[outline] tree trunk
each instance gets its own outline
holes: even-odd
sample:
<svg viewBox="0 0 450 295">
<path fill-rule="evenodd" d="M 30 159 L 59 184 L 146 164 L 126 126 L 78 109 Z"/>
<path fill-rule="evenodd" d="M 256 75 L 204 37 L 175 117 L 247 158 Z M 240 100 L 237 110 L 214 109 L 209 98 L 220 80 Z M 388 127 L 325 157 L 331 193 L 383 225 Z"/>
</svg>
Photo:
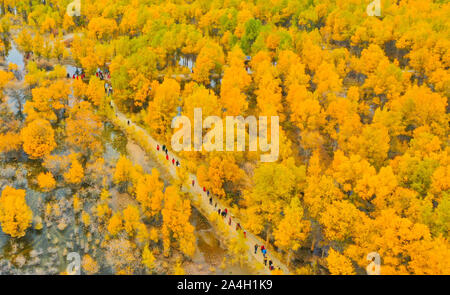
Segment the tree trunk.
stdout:
<svg viewBox="0 0 450 295">
<path fill-rule="evenodd" d="M 265 244 L 266 242 L 266 249 L 269 244 L 270 239 L 271 237 L 271 233 L 269 228 L 267 231 L 266 239 Z"/>
<path fill-rule="evenodd" d="M 289 268 L 291 260 L 292 252 L 291 248 L 288 252 L 287 261 L 286 266 Z"/>
<path fill-rule="evenodd" d="M 313 233 L 313 238 L 311 248 L 311 252 L 314 252 L 316 239 L 316 237 Z"/>
</svg>

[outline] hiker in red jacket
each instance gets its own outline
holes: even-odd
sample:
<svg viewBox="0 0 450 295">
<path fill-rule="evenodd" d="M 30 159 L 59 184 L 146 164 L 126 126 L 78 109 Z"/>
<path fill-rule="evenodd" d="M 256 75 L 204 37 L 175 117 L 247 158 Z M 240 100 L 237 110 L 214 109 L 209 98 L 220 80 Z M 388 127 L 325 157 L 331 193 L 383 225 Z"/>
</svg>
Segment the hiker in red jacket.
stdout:
<svg viewBox="0 0 450 295">
<path fill-rule="evenodd" d="M 173 166 L 175 163 L 175 159 L 173 157 L 172 162 Z"/>
<path fill-rule="evenodd" d="M 203 188 L 203 192 L 206 192 L 206 188 L 204 186 Z"/>
<path fill-rule="evenodd" d="M 160 149 L 159 145 L 157 145 L 157 151 L 161 150 Z"/>
<path fill-rule="evenodd" d="M 195 180 L 192 180 L 192 185 L 194 188 L 195 182 Z"/>
<path fill-rule="evenodd" d="M 166 160 L 169 160 L 169 157 L 166 153 Z"/>
</svg>

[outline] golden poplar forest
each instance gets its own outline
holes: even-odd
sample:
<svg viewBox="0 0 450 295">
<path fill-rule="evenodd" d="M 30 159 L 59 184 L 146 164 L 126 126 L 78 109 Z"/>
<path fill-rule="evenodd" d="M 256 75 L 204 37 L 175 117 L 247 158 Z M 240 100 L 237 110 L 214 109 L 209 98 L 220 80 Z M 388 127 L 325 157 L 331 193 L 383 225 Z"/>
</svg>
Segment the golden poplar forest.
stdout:
<svg viewBox="0 0 450 295">
<path fill-rule="evenodd" d="M 363 275 L 376 269 L 368 254 L 374 252 L 380 257 L 379 274 L 450 274 L 450 157 L 449 136 L 450 60 L 450 2 L 442 0 L 381 0 L 381 14 L 370 16 L 366 10 L 370 0 L 81 0 L 79 16 L 66 13 L 73 0 L 2 0 L 0 8 L 0 274 L 72 274 L 67 257 L 74 252 L 80 257 L 80 274 L 186 274 Z M 201 108 L 204 116 L 270 116 L 279 116 L 279 156 L 277 162 L 260 162 L 261 151 L 240 151 L 173 151 L 170 140 L 176 131 L 171 125 L 173 118 L 181 114 L 193 120 L 195 108 Z"/>
</svg>

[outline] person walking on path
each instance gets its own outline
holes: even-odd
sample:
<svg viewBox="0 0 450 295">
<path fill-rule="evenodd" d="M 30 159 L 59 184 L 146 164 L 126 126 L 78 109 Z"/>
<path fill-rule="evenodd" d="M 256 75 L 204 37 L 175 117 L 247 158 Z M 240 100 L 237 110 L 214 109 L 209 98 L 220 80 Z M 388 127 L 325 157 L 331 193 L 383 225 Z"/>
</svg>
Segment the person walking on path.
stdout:
<svg viewBox="0 0 450 295">
<path fill-rule="evenodd" d="M 221 209 L 219 207 L 218 212 L 218 214 L 221 215 Z"/>
<path fill-rule="evenodd" d="M 273 260 L 269 260 L 268 263 L 269 263 L 269 267 L 272 267 L 273 262 L 271 261 Z"/>
<path fill-rule="evenodd" d="M 175 163 L 175 159 L 173 157 L 172 162 L 173 166 Z"/>
<path fill-rule="evenodd" d="M 179 161 L 177 159 L 176 163 L 176 167 L 179 167 L 180 165 Z"/>
<path fill-rule="evenodd" d="M 127 121 L 128 125 L 130 125 L 130 120 Z"/>
<path fill-rule="evenodd" d="M 211 196 L 209 199 L 209 203 L 212 207 L 212 201 L 213 201 Z"/>
<path fill-rule="evenodd" d="M 267 251 L 268 250 L 264 249 L 262 251 L 264 257 L 266 257 Z"/>
<path fill-rule="evenodd" d="M 162 151 L 165 151 L 166 149 L 166 145 L 163 145 L 162 147 Z"/>
<path fill-rule="evenodd" d="M 158 144 L 157 146 L 157 151 L 161 150 L 160 149 L 160 146 Z"/>
<path fill-rule="evenodd" d="M 203 188 L 203 192 L 206 192 L 206 188 L 204 186 Z"/>
<path fill-rule="evenodd" d="M 267 257 L 264 256 L 264 265 L 267 266 Z"/>
<path fill-rule="evenodd" d="M 169 158 L 167 154 L 166 155 L 166 160 L 169 160 Z"/>
<path fill-rule="evenodd" d="M 195 180 L 192 180 L 192 185 L 194 188 L 195 184 Z"/>
<path fill-rule="evenodd" d="M 256 244 L 254 246 L 254 252 L 255 250 L 254 254 L 258 254 L 257 253 L 259 246 L 260 245 Z"/>
<path fill-rule="evenodd" d="M 230 216 L 228 221 L 228 225 L 231 226 L 231 216 Z"/>
<path fill-rule="evenodd" d="M 207 196 L 211 195 L 210 194 L 209 190 L 207 190 Z"/>
<path fill-rule="evenodd" d="M 246 231 L 244 231 L 243 233 L 244 235 L 245 240 L 246 238 Z"/>
</svg>

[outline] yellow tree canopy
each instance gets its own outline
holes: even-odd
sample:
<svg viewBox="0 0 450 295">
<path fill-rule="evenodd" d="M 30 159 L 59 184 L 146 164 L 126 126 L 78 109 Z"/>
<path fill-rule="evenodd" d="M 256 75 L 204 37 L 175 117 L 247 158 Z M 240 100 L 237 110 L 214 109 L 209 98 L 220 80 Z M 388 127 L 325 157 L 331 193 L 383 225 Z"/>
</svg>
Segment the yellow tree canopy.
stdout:
<svg viewBox="0 0 450 295">
<path fill-rule="evenodd" d="M 4 232 L 14 238 L 23 237 L 31 224 L 32 218 L 32 212 L 29 206 L 27 205 L 25 197 L 25 190 L 15 189 L 7 185 L 2 192 L 0 199 L 0 222 L 3 232 Z"/>
<path fill-rule="evenodd" d="M 33 159 L 37 159 L 42 158 L 50 153 L 56 146 L 54 135 L 54 131 L 50 123 L 46 120 L 41 119 L 37 119 L 29 123 L 26 127 L 22 129 L 21 136 L 23 143 L 23 148 L 26 153 Z"/>
</svg>

